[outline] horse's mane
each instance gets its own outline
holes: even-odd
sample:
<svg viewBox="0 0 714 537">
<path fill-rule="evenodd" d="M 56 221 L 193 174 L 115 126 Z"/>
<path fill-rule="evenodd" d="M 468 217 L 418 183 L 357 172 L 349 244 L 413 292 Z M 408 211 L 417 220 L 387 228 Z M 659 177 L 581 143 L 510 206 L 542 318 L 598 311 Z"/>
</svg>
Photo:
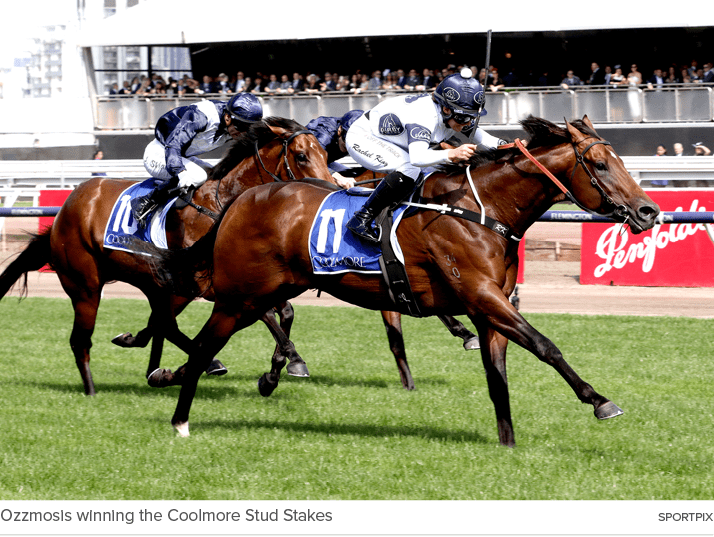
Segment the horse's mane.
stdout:
<svg viewBox="0 0 714 537">
<path fill-rule="evenodd" d="M 269 128 L 269 126 L 286 129 L 290 134 L 305 129 L 302 125 L 293 120 L 285 118 L 271 116 L 263 119 L 263 121 L 252 124 L 247 132 L 240 138 L 232 143 L 227 154 L 216 166 L 212 168 L 209 177 L 211 179 L 218 179 L 224 177 L 231 171 L 241 162 L 255 153 L 256 142 L 259 149 L 277 137 Z"/>
<path fill-rule="evenodd" d="M 536 117 L 532 115 L 520 121 L 521 126 L 527 135 L 527 148 L 531 150 L 540 147 L 552 147 L 571 141 L 571 136 L 567 128 L 559 126 L 545 119 Z M 521 153 L 519 149 L 514 147 L 509 149 L 501 149 L 479 150 L 470 160 L 459 163 L 444 165 L 443 170 L 450 174 L 461 170 L 468 165 L 476 167 L 499 161 L 505 161 Z M 570 124 L 584 134 L 598 138 L 600 137 L 581 120 L 573 120 Z"/>
</svg>

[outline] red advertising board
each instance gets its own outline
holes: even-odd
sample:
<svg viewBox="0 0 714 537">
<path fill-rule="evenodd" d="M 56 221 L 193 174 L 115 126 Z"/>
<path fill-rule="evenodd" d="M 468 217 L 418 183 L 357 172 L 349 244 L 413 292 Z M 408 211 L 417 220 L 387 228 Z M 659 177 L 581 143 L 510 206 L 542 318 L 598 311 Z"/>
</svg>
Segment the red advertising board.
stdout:
<svg viewBox="0 0 714 537">
<path fill-rule="evenodd" d="M 598 224 L 588 223 L 583 225 L 582 235 L 580 283 L 585 284 L 646 286 L 693 287 L 714 287 L 714 230 L 711 224 L 667 224 L 657 225 L 651 230 L 635 235 L 619 224 Z M 661 211 L 674 212 L 714 211 L 714 191 L 664 190 L 647 192 L 660 207 Z"/>
<path fill-rule="evenodd" d="M 71 189 L 65 190 L 56 190 L 41 190 L 40 192 L 38 204 L 42 207 L 49 207 L 62 206 L 69 195 L 72 191 Z M 39 231 L 43 230 L 46 227 L 51 226 L 54 220 L 54 217 L 39 217 Z"/>
</svg>

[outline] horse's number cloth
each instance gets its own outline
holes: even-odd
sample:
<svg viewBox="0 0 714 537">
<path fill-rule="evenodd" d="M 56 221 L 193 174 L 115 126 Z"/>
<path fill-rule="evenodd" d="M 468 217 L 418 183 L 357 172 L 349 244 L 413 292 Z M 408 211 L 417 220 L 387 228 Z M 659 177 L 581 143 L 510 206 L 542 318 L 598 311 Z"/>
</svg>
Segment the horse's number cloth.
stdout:
<svg viewBox="0 0 714 537">
<path fill-rule="evenodd" d="M 176 198 L 169 201 L 165 207 L 160 207 L 151 213 L 147 218 L 150 223 L 147 227 L 139 228 L 132 214 L 130 201 L 133 199 L 148 194 L 155 186 L 155 179 L 151 178 L 128 188 L 119 196 L 113 208 L 105 230 L 104 239 L 104 248 L 133 252 L 130 246 L 133 239 L 151 243 L 161 248 L 167 248 L 166 233 L 165 227 L 166 215 L 175 202 Z"/>
<path fill-rule="evenodd" d="M 310 255 L 314 274 L 335 274 L 349 272 L 356 272 L 380 274 L 379 258 L 381 254 L 381 246 L 363 241 L 346 228 L 346 224 L 353 214 L 362 207 L 372 190 L 355 186 L 347 191 L 338 191 L 330 194 L 323 201 L 314 219 L 309 237 Z M 397 226 L 408 206 L 400 205 L 394 212 L 394 223 L 390 241 L 399 260 L 404 263 L 403 255 L 396 238 Z"/>
</svg>

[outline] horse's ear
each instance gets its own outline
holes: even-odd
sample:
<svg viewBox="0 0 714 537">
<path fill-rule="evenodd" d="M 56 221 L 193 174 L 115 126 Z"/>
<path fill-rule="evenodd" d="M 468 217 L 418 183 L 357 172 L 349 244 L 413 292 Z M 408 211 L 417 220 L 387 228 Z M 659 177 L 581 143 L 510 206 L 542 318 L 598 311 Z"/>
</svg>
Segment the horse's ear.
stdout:
<svg viewBox="0 0 714 537">
<path fill-rule="evenodd" d="M 280 127 L 275 126 L 267 125 L 270 130 L 278 137 L 283 138 L 287 137 L 286 136 L 287 129 Z"/>
<path fill-rule="evenodd" d="M 584 124 L 588 127 L 594 132 L 595 132 L 594 126 L 593 126 L 592 122 L 591 122 L 586 113 L 586 115 L 584 115 L 582 120 Z"/>
<path fill-rule="evenodd" d="M 571 140 L 575 143 L 579 142 L 580 141 L 586 137 L 579 130 L 574 127 L 566 120 L 565 121 L 566 126 L 571 136 Z"/>
</svg>

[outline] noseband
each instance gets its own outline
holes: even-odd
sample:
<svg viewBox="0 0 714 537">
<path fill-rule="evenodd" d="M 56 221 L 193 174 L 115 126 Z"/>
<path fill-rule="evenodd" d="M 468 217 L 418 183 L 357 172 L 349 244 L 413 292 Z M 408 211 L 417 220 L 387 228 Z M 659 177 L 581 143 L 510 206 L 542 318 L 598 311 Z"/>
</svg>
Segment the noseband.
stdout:
<svg viewBox="0 0 714 537">
<path fill-rule="evenodd" d="M 286 138 L 282 139 L 282 148 L 279 157 L 282 155 L 288 176 L 291 181 L 295 181 L 296 180 L 295 176 L 290 167 L 287 156 L 287 149 L 291 142 L 298 136 L 304 134 L 312 134 L 312 132 L 308 130 L 301 130 L 295 132 Z M 258 143 L 256 139 L 255 146 L 255 153 L 263 170 L 267 173 L 277 182 L 285 182 L 275 174 L 267 170 L 259 152 Z"/>
</svg>

